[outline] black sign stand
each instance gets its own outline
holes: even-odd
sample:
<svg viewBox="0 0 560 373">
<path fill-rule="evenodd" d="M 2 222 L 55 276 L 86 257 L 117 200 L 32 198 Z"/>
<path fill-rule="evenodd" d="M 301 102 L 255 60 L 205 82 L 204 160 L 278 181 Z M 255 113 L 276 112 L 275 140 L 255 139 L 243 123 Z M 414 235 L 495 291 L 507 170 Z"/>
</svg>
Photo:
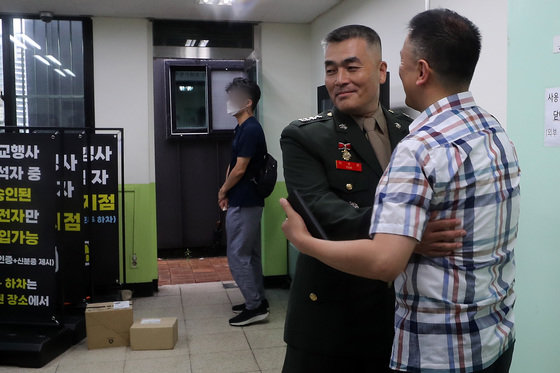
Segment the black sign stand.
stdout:
<svg viewBox="0 0 560 373">
<path fill-rule="evenodd" d="M 87 303 L 100 300 L 119 300 L 119 290 L 126 282 L 126 273 L 124 221 L 124 188 L 123 129 L 115 128 L 99 129 L 36 127 L 4 127 L 0 133 L 0 364 L 40 367 L 85 337 L 85 325 L 83 313 Z M 119 280 L 119 235 L 122 243 L 122 265 L 123 281 Z"/>
</svg>

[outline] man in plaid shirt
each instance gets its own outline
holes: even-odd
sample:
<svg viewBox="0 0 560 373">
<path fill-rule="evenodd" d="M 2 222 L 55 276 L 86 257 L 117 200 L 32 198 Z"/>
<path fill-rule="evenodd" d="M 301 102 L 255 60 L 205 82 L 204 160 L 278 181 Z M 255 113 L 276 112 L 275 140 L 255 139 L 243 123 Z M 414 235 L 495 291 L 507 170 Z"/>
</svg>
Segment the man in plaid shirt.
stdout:
<svg viewBox="0 0 560 373">
<path fill-rule="evenodd" d="M 361 276 L 395 282 L 396 301 L 395 334 L 390 367 L 397 371 L 422 372 L 469 372 L 500 373 L 509 371 L 515 339 L 513 306 L 515 302 L 514 283 L 514 248 L 518 229 L 520 172 L 514 146 L 497 120 L 478 106 L 468 90 L 480 52 L 480 35 L 476 25 L 451 10 L 438 9 L 420 13 L 411 20 L 408 35 L 401 52 L 400 75 L 406 95 L 406 104 L 422 113 L 410 126 L 410 134 L 397 146 L 377 190 L 371 228 L 372 240 L 340 241 L 325 241 L 310 237 L 301 218 L 284 199 L 280 201 L 289 217 L 283 226 L 286 236 L 300 250 L 337 269 Z M 439 258 L 428 257 L 413 253 L 414 247 L 422 235 L 430 216 L 461 219 L 467 235 L 461 239 L 462 247 L 450 256 Z"/>
</svg>

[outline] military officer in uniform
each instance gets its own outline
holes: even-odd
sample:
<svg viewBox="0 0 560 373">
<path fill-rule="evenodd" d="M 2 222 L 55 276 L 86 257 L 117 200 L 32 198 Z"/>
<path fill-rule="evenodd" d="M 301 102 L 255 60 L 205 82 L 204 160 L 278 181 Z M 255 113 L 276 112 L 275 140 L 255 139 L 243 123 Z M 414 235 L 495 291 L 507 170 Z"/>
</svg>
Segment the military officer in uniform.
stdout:
<svg viewBox="0 0 560 373">
<path fill-rule="evenodd" d="M 385 81 L 387 64 L 381 60 L 381 43 L 376 31 L 364 26 L 352 25 L 333 30 L 325 40 L 325 83 L 335 107 L 331 110 L 292 122 L 283 131 L 280 142 L 283 154 L 284 174 L 288 191 L 298 190 L 332 241 L 368 237 L 375 189 L 389 161 L 392 151 L 399 141 L 408 134 L 408 126 L 412 119 L 381 107 L 379 103 L 379 85 Z M 283 371 L 288 373 L 337 372 L 388 372 L 393 335 L 394 291 L 391 284 L 358 277 L 338 271 L 309 256 L 300 253 L 290 293 L 284 336 L 287 348 Z M 454 248 L 455 243 L 447 242 L 463 232 L 453 229 L 459 222 L 452 220 L 430 222 L 422 244 L 417 248 L 425 253 L 444 255 Z"/>
</svg>

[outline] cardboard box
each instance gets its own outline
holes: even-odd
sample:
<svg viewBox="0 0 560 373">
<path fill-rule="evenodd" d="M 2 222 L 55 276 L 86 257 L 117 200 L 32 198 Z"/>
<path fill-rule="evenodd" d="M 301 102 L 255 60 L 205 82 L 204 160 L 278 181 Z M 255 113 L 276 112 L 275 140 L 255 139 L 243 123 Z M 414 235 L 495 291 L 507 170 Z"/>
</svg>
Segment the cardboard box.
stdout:
<svg viewBox="0 0 560 373">
<path fill-rule="evenodd" d="M 131 350 L 154 350 L 173 349 L 178 339 L 178 327 L 177 318 L 173 317 L 166 317 L 162 318 L 153 318 L 143 319 L 135 322 L 130 329 L 130 334 Z"/>
<path fill-rule="evenodd" d="M 92 303 L 87 306 L 85 314 L 87 341 L 88 349 L 92 349 L 130 345 L 130 328 L 133 323 L 133 311 L 131 301 L 122 301 L 120 302 Z"/>
</svg>

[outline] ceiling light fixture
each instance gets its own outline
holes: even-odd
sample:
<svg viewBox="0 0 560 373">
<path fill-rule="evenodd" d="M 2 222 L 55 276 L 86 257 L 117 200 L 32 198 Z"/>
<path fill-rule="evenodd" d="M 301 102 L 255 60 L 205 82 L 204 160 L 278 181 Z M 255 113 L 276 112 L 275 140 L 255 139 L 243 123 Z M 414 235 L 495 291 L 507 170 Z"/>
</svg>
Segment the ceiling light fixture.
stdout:
<svg viewBox="0 0 560 373">
<path fill-rule="evenodd" d="M 27 49 L 27 46 L 19 40 L 14 37 L 15 36 L 11 35 L 9 37 L 11 42 L 13 42 L 15 46 L 25 50 Z"/>
<path fill-rule="evenodd" d="M 31 38 L 25 34 L 22 33 L 18 35 L 24 42 L 30 45 L 36 49 L 41 50 L 41 46 Z"/>
<path fill-rule="evenodd" d="M 63 64 L 57 59 L 54 56 L 50 55 L 46 55 L 47 60 L 48 59 L 57 65 L 60 66 Z"/>
<path fill-rule="evenodd" d="M 63 77 L 67 77 L 66 76 L 60 69 L 56 68 L 55 67 L 54 71 Z"/>
<path fill-rule="evenodd" d="M 199 5 L 207 5 L 226 6 L 232 6 L 234 1 L 235 0 L 197 0 Z"/>
<path fill-rule="evenodd" d="M 197 40 L 191 39 L 187 39 L 185 43 L 185 46 L 188 47 L 194 47 L 196 44 Z"/>
<path fill-rule="evenodd" d="M 46 59 L 39 55 L 34 55 L 34 58 L 46 65 L 49 66 L 50 66 L 50 64 Z"/>
<path fill-rule="evenodd" d="M 77 77 L 76 76 L 70 69 L 64 68 L 66 69 L 63 69 L 64 72 L 69 75 L 73 77 Z"/>
<path fill-rule="evenodd" d="M 207 46 L 209 42 L 209 40 L 200 40 L 200 42 L 198 46 L 201 47 L 207 47 Z"/>
</svg>

